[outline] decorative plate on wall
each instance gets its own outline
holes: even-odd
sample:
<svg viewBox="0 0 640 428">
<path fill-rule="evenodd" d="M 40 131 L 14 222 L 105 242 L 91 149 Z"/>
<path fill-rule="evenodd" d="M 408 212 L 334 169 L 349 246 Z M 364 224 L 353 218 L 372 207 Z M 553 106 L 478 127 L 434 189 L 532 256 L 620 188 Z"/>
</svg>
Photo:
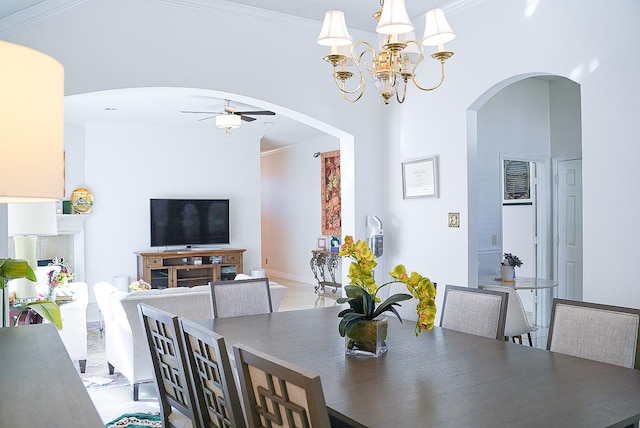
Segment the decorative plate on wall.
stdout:
<svg viewBox="0 0 640 428">
<path fill-rule="evenodd" d="M 75 189 L 72 193 L 70 198 L 72 213 L 77 214 L 89 214 L 92 208 L 93 204 L 93 196 L 90 190 L 84 187 L 80 187 Z"/>
</svg>

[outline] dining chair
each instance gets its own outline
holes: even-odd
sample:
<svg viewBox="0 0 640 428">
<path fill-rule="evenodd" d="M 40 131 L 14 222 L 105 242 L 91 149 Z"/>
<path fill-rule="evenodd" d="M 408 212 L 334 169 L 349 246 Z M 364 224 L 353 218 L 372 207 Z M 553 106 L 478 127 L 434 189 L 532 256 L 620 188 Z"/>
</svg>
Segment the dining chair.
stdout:
<svg viewBox="0 0 640 428">
<path fill-rule="evenodd" d="M 327 428 L 331 426 L 329 415 L 326 406 L 320 377 L 316 374 L 242 344 L 236 344 L 233 348 L 245 409 L 248 427 L 294 427 Z"/>
<path fill-rule="evenodd" d="M 640 330 L 640 309 L 553 298 L 553 303 L 547 345 L 547 350 L 630 368 L 640 369 L 640 348 L 639 344 Z"/>
<path fill-rule="evenodd" d="M 198 418 L 197 407 L 198 403 L 192 392 L 191 378 L 186 373 L 187 363 L 183 350 L 184 348 L 179 331 L 179 324 L 177 316 L 145 304 L 138 304 L 138 310 L 142 324 L 149 346 L 154 372 L 154 378 L 163 421 L 163 427 L 184 428 L 199 428 L 203 426 Z"/>
<path fill-rule="evenodd" d="M 267 278 L 253 278 L 251 279 L 226 281 L 210 282 L 212 308 L 213 318 L 222 318 L 269 313 L 273 312 L 269 282 Z"/>
<path fill-rule="evenodd" d="M 504 336 L 507 342 L 510 338 L 515 344 L 516 340 L 522 345 L 522 335 L 526 334 L 528 339 L 529 346 L 533 347 L 531 333 L 537 331 L 537 327 L 533 326 L 529 323 L 523 303 L 517 291 L 513 287 L 494 285 L 483 286 L 483 290 L 488 290 L 505 292 L 509 295 L 507 307 L 507 311 Z"/>
<path fill-rule="evenodd" d="M 221 428 L 225 427 L 236 428 L 245 428 L 244 417 L 225 342 L 222 336 L 183 317 L 179 319 L 180 334 L 183 341 L 185 353 L 187 357 L 188 373 L 190 374 L 193 391 L 198 403 L 198 411 L 205 427 L 210 428 Z"/>
<path fill-rule="evenodd" d="M 484 337 L 503 340 L 506 320 L 507 307 L 509 295 L 504 292 L 457 286 L 446 285 L 441 317 L 440 326 L 444 328 Z"/>
</svg>

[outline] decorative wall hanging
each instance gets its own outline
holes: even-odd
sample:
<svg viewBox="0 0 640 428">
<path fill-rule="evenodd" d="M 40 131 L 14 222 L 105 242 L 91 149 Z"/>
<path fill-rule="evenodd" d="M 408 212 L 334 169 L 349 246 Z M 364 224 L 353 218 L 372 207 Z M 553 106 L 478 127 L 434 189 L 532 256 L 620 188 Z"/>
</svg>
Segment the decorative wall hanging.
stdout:
<svg viewBox="0 0 640 428">
<path fill-rule="evenodd" d="M 504 159 L 503 162 L 503 174 L 504 202 L 526 202 L 531 200 L 531 190 L 530 181 L 531 173 L 529 161 L 509 160 Z"/>
<path fill-rule="evenodd" d="M 437 157 L 432 155 L 431 157 L 405 162 L 402 165 L 403 181 L 403 199 L 429 197 L 438 197 L 438 179 Z"/>
<path fill-rule="evenodd" d="M 334 235 L 341 236 L 341 183 L 340 160 L 340 151 L 334 151 L 321 154 L 321 221 L 322 235 Z"/>
</svg>

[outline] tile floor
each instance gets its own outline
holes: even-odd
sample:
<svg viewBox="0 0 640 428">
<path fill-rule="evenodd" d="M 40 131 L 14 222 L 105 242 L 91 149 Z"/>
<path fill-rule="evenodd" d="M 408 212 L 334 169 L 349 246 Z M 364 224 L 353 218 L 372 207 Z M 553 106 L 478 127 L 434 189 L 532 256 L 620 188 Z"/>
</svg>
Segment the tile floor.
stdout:
<svg viewBox="0 0 640 428">
<path fill-rule="evenodd" d="M 140 398 L 137 402 L 132 400 L 130 387 L 116 388 L 102 390 L 98 389 L 89 389 L 88 391 L 102 419 L 106 423 L 111 421 L 125 413 L 136 413 L 159 412 L 159 407 L 157 402 L 155 390 L 151 383 L 140 387 Z M 336 300 L 340 293 L 333 293 L 333 288 L 327 287 L 323 293 L 317 295 L 314 291 L 314 286 L 310 284 L 305 284 L 279 279 L 273 280 L 289 287 L 279 310 L 284 311 L 332 306 L 337 304 Z M 545 348 L 549 328 L 538 328 L 536 332 L 532 333 L 533 347 Z"/>
</svg>

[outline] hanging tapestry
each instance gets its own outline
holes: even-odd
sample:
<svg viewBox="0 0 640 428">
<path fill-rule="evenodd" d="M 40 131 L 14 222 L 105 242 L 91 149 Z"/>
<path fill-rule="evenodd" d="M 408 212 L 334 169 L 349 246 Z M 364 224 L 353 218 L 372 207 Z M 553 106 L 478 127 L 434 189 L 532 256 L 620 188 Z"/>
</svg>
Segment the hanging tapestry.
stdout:
<svg viewBox="0 0 640 428">
<path fill-rule="evenodd" d="M 330 235 L 341 236 L 341 187 L 340 164 L 340 151 L 334 151 L 321 154 L 321 204 L 322 214 L 321 221 L 322 235 Z"/>
</svg>

